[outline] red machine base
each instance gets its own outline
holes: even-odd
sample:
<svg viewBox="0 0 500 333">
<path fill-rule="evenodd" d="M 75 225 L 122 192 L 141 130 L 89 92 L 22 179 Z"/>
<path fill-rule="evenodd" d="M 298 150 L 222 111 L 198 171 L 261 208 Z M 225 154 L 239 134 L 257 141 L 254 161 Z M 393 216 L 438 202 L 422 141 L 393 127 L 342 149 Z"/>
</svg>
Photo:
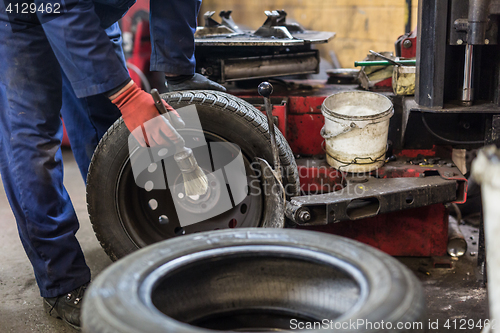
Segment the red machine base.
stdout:
<svg viewBox="0 0 500 333">
<path fill-rule="evenodd" d="M 319 231 L 346 237 L 356 240 L 375 247 L 393 256 L 445 256 L 447 251 L 448 219 L 448 212 L 443 204 L 436 204 L 430 206 L 378 215 L 374 217 L 353 221 L 343 221 L 322 226 L 308 227 L 298 227 L 302 229 Z"/>
</svg>

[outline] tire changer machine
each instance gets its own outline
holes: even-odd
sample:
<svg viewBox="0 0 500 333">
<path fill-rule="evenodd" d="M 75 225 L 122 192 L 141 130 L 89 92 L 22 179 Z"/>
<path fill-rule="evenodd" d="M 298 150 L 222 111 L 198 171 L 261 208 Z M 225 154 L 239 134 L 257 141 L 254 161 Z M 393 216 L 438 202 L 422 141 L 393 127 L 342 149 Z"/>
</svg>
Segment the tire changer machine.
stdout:
<svg viewBox="0 0 500 333">
<path fill-rule="evenodd" d="M 416 57 L 416 91 L 414 96 L 397 96 L 390 92 L 380 92 L 390 98 L 394 106 L 394 114 L 390 121 L 385 164 L 377 170 L 363 176 L 355 175 L 336 170 L 325 161 L 324 140 L 320 133 L 324 123 L 321 107 L 325 98 L 337 92 L 358 90 L 358 84 L 341 84 L 304 79 L 304 74 L 319 73 L 319 53 L 312 45 L 325 42 L 334 37 L 334 33 L 307 31 L 297 24 L 287 24 L 285 11 L 266 12 L 268 17 L 263 26 L 254 32 L 242 31 L 232 20 L 230 11 L 220 12 L 221 23 L 212 18 L 214 12 L 205 13 L 205 25 L 199 28 L 196 37 L 197 71 L 221 83 L 232 82 L 228 92 L 249 102 L 264 112 L 265 108 L 255 88 L 263 78 L 274 79 L 274 93 L 270 99 L 268 115 L 287 140 L 295 156 L 299 172 L 302 195 L 282 203 L 287 225 L 346 236 L 376 247 L 393 256 L 444 256 L 447 250 L 449 213 L 445 203 L 462 203 L 466 202 L 467 184 L 466 153 L 488 144 L 500 144 L 500 48 L 498 41 L 500 0 L 473 0 L 421 0 L 419 4 L 417 31 L 401 36 L 396 43 L 396 55 L 408 58 Z M 137 28 L 136 44 L 129 62 L 146 71 L 148 34 L 147 22 Z M 275 198 L 268 198 L 266 205 L 276 205 Z M 279 79 L 284 75 L 296 75 L 291 79 Z M 269 97 L 270 91 L 260 90 L 262 95 Z M 364 191 L 354 191 L 361 186 Z"/>
</svg>

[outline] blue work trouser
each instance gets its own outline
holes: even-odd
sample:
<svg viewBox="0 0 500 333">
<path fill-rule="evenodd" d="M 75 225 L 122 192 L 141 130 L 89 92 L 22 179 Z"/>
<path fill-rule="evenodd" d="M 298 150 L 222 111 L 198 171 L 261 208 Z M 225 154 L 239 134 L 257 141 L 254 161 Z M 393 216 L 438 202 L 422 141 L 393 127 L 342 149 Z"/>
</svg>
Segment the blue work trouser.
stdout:
<svg viewBox="0 0 500 333">
<path fill-rule="evenodd" d="M 93 153 L 99 141 L 109 128 L 121 115 L 119 110 L 107 97 L 102 94 L 81 98 L 77 98 L 66 75 L 62 74 L 62 107 L 61 112 L 67 131 L 73 153 L 81 173 L 84 180 L 86 179 L 88 169 Z M 113 44 L 115 51 L 120 58 L 124 67 L 126 67 L 122 46 L 122 38 L 120 29 L 117 23 L 105 30 Z"/>
<path fill-rule="evenodd" d="M 41 26 L 35 26 L 14 33 L 3 21 L 0 25 L 0 137 L 0 171 L 7 196 L 16 219 L 21 241 L 33 266 L 41 297 L 52 297 L 67 293 L 90 280 L 90 271 L 85 262 L 83 254 L 75 235 L 79 227 L 78 220 L 67 192 L 63 185 L 63 167 L 60 147 L 62 132 L 60 116 L 62 112 L 76 159 L 84 178 L 94 148 L 105 131 L 119 116 L 119 111 L 105 96 L 99 95 L 78 99 L 62 71 Z M 117 23 L 106 31 L 115 43 L 115 50 L 121 55 L 120 35 Z"/>
<path fill-rule="evenodd" d="M 75 235 L 79 227 L 78 221 L 69 197 L 63 185 L 63 170 L 60 146 L 63 131 L 59 115 L 63 115 L 77 163 L 84 178 L 93 150 L 101 136 L 119 115 L 119 111 L 101 94 L 123 83 L 129 76 L 123 65 L 123 53 L 105 40 L 107 36 L 99 28 L 102 18 L 89 0 L 78 0 L 70 12 L 54 19 L 42 17 L 43 28 L 34 16 L 22 16 L 13 18 L 6 15 L 5 1 L 0 1 L 0 170 L 6 193 L 17 223 L 21 241 L 33 266 L 42 297 L 54 297 L 68 292 L 90 280 L 90 273 Z M 156 70 L 180 74 L 188 74 L 194 71 L 193 38 L 192 33 L 197 23 L 193 17 L 199 9 L 200 0 L 152 0 L 152 5 L 170 21 L 153 20 L 159 42 L 153 46 L 154 50 L 163 50 L 153 63 Z M 105 31 L 117 42 L 119 38 L 116 24 Z M 178 14 L 170 13 L 164 8 L 168 8 Z"/>
<path fill-rule="evenodd" d="M 183 75 L 194 74 L 195 70 L 194 43 L 194 35 L 197 25 L 197 17 L 202 1 L 200 0 L 150 0 L 150 22 L 152 49 L 150 70 L 174 74 Z"/>
</svg>

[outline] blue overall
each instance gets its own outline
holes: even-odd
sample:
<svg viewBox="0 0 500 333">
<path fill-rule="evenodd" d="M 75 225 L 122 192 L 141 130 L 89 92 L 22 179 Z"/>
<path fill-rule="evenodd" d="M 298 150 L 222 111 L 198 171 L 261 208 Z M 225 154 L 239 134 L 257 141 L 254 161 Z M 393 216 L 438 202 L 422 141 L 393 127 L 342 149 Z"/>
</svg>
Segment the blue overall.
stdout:
<svg viewBox="0 0 500 333">
<path fill-rule="evenodd" d="M 5 191 L 16 219 L 21 241 L 31 262 L 42 297 L 54 297 L 69 292 L 90 280 L 90 272 L 75 235 L 79 227 L 75 212 L 63 183 L 63 167 L 60 146 L 62 135 L 61 114 L 64 119 L 75 158 L 84 179 L 95 147 L 106 130 L 120 115 L 119 110 L 102 94 L 124 83 L 129 77 L 124 65 L 120 30 L 116 22 L 135 0 L 65 0 L 66 11 L 59 15 L 38 12 L 34 15 L 6 11 L 6 5 L 30 1 L 2 0 L 0 7 L 0 171 Z M 151 69 L 178 74 L 194 73 L 194 53 L 193 30 L 196 26 L 196 17 L 201 0 L 151 0 L 152 35 L 154 39 Z M 34 0 L 37 5 L 46 4 L 48 0 Z"/>
</svg>

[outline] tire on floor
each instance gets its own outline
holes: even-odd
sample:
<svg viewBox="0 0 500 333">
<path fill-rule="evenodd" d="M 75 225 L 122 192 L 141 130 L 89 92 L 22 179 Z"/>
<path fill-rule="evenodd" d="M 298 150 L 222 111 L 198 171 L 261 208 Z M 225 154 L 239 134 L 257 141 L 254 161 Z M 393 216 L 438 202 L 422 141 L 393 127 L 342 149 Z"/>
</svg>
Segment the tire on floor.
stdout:
<svg viewBox="0 0 500 333">
<path fill-rule="evenodd" d="M 140 250 L 110 266 L 93 282 L 85 297 L 83 307 L 83 329 L 84 333 L 167 332 L 201 333 L 207 329 L 241 331 L 310 328 L 315 332 L 319 328 L 340 332 L 425 332 L 426 320 L 422 287 L 411 271 L 389 255 L 364 244 L 341 237 L 316 232 L 288 229 L 257 229 L 253 228 L 206 232 L 165 241 Z"/>
</svg>

